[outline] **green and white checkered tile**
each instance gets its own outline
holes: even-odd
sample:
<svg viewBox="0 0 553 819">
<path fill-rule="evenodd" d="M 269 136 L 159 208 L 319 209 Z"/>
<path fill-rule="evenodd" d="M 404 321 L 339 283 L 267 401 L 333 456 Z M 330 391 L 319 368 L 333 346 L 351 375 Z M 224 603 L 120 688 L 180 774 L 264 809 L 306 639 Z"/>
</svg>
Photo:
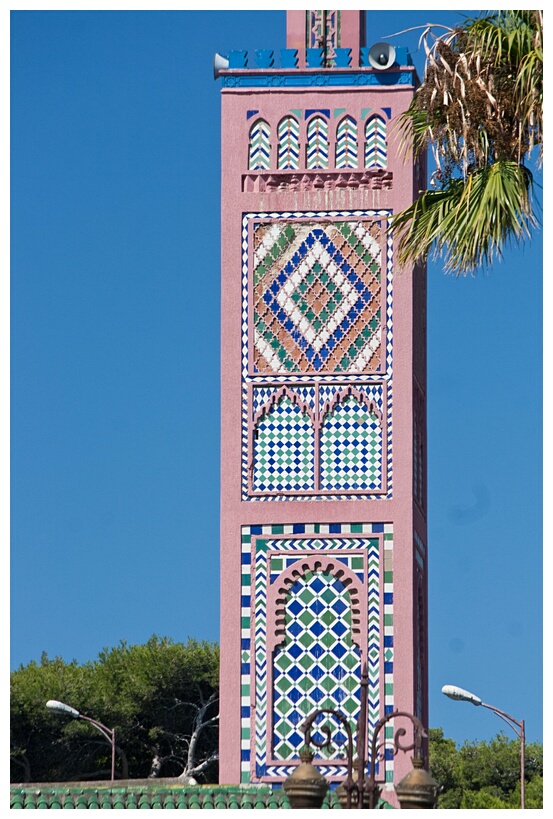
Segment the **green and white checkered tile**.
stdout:
<svg viewBox="0 0 553 819">
<path fill-rule="evenodd" d="M 368 411 L 355 397 L 351 396 L 342 402 L 337 404 L 333 411 L 326 416 L 323 425 L 321 437 L 321 488 L 340 491 L 351 490 L 378 489 L 382 484 L 382 432 L 379 419 Z"/>
<path fill-rule="evenodd" d="M 360 704 L 360 661 L 359 648 L 352 642 L 350 596 L 341 581 L 331 574 L 308 571 L 293 584 L 289 591 L 285 609 L 286 641 L 275 654 L 273 669 L 274 708 L 273 747 L 275 758 L 285 760 L 297 755 L 305 739 L 301 726 L 308 714 L 319 708 L 337 708 L 351 720 L 352 727 L 356 725 Z M 319 750 L 317 755 L 323 758 L 333 758 L 346 740 L 345 732 L 339 727 L 333 733 L 333 747 Z M 323 739 L 318 730 L 314 735 L 315 741 Z"/>
<path fill-rule="evenodd" d="M 289 491 L 314 489 L 314 432 L 312 420 L 285 396 L 258 423 L 254 445 L 254 464 L 253 487 L 254 491 Z"/>
</svg>

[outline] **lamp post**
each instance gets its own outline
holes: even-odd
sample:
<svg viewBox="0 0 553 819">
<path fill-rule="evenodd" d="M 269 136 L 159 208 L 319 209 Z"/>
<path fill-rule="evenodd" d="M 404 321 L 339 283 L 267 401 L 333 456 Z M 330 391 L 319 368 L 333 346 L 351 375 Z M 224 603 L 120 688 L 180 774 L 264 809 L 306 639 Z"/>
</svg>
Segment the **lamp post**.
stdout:
<svg viewBox="0 0 553 819">
<path fill-rule="evenodd" d="M 476 706 L 481 706 L 487 708 L 492 711 L 507 723 L 515 732 L 520 740 L 520 779 L 521 801 L 521 809 L 525 809 L 525 720 L 519 721 L 510 715 L 494 706 L 485 703 L 477 696 L 467 691 L 456 686 L 448 685 L 442 686 L 442 693 L 452 699 L 470 702 Z"/>
<path fill-rule="evenodd" d="M 331 746 L 332 730 L 326 725 L 313 724 L 323 714 L 329 714 L 347 734 L 347 778 L 341 787 L 345 797 L 345 808 L 376 809 L 382 786 L 385 780 L 377 778 L 377 764 L 385 759 L 387 749 L 394 757 L 400 750 L 404 752 L 415 749 L 414 765 L 416 769 L 408 773 L 395 789 L 402 808 L 434 808 L 439 788 L 438 784 L 424 769 L 422 754 L 422 741 L 427 735 L 419 718 L 407 712 L 395 711 L 386 715 L 375 724 L 370 743 L 369 773 L 365 774 L 367 764 L 366 753 L 368 685 L 368 674 L 366 663 L 362 669 L 360 710 L 357 726 L 356 757 L 354 761 L 354 750 L 353 733 L 348 718 L 335 709 L 321 708 L 311 713 L 301 727 L 305 735 L 306 752 L 301 754 L 302 763 L 284 783 L 283 787 L 288 796 L 292 808 L 321 807 L 328 784 L 311 764 L 313 756 L 308 749 L 311 744 L 319 749 Z M 385 739 L 380 742 L 379 737 L 382 728 L 393 719 L 402 717 L 410 720 L 413 726 L 414 737 L 412 743 L 403 745 L 401 739 L 407 732 L 402 726 L 396 730 L 393 739 L 393 748 L 389 747 Z M 314 728 L 326 738 L 318 739 L 311 734 Z"/>
<path fill-rule="evenodd" d="M 110 744 L 111 748 L 111 781 L 115 781 L 115 729 L 111 729 L 96 720 L 81 713 L 76 709 L 62 702 L 55 700 L 48 700 L 45 706 L 54 713 L 62 715 L 66 714 L 76 719 L 81 719 L 86 721 L 93 725 L 96 729 L 100 731 Z"/>
</svg>

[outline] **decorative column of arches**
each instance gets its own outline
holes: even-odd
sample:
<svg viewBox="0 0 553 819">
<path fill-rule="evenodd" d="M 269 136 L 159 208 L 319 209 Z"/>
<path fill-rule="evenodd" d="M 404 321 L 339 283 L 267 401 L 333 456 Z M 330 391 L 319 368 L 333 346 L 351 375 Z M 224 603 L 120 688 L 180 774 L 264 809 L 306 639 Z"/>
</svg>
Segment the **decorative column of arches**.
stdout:
<svg viewBox="0 0 553 819">
<path fill-rule="evenodd" d="M 387 125 L 385 111 L 371 114 L 366 120 L 362 129 L 363 145 L 359 146 L 359 132 L 357 119 L 348 113 L 337 122 L 335 133 L 333 167 L 330 161 L 331 138 L 330 113 L 325 110 L 320 112 L 305 111 L 306 121 L 304 156 L 302 161 L 301 131 L 300 122 L 296 116 L 290 113 L 281 118 L 276 128 L 278 145 L 277 154 L 277 169 L 282 170 L 305 170 L 310 171 L 336 169 L 335 170 L 358 169 L 360 152 L 363 159 L 362 163 L 365 169 L 385 170 L 388 164 Z M 271 125 L 265 118 L 258 118 L 250 128 L 248 138 L 248 171 L 271 171 Z"/>
</svg>

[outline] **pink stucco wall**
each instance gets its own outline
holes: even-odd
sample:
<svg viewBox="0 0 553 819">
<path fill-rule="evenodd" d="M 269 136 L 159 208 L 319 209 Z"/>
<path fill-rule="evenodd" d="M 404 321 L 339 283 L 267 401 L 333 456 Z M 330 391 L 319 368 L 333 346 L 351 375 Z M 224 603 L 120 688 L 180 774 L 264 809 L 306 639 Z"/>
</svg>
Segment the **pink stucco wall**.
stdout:
<svg viewBox="0 0 553 819">
<path fill-rule="evenodd" d="M 394 689 L 396 708 L 413 712 L 416 659 L 414 655 L 415 605 L 413 526 L 426 543 L 426 519 L 413 500 L 413 414 L 414 346 L 426 343 L 423 337 L 414 338 L 413 309 L 413 278 L 411 270 L 395 271 L 393 285 L 394 344 L 393 361 L 393 499 L 256 502 L 241 500 L 241 407 L 242 213 L 249 212 L 385 209 L 400 211 L 412 202 L 414 188 L 413 165 L 399 155 L 399 141 L 390 130 L 388 168 L 393 174 L 391 189 L 353 188 L 245 191 L 248 168 L 248 134 L 253 120 L 246 115 L 251 109 L 273 124 L 272 155 L 276 157 L 276 123 L 292 109 L 343 109 L 359 118 L 362 109 L 392 108 L 392 122 L 407 108 L 413 93 L 412 85 L 378 87 L 281 89 L 222 89 L 222 308 L 221 385 L 222 389 L 221 538 L 221 659 L 220 782 L 230 784 L 240 782 L 240 543 L 241 525 L 305 522 L 391 522 L 394 526 L 394 628 L 395 644 Z M 411 766 L 409 757 L 399 754 L 396 765 L 396 782 Z M 421 368 L 416 377 L 424 389 L 425 372 Z M 334 136 L 331 132 L 330 172 L 334 154 Z M 305 145 L 305 120 L 301 120 L 301 143 Z"/>
</svg>

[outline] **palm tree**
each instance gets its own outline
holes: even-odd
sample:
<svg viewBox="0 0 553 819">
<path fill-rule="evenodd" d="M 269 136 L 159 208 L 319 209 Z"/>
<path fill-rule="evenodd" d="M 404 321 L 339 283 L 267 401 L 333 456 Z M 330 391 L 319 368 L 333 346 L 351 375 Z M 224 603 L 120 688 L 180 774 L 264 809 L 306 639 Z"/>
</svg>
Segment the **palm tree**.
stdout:
<svg viewBox="0 0 553 819">
<path fill-rule="evenodd" d="M 436 167 L 431 179 L 432 189 L 424 191 L 414 204 L 394 218 L 392 227 L 398 242 L 399 265 L 425 260 L 432 250 L 434 257 L 445 256 L 445 270 L 459 275 L 468 273 L 500 256 L 507 243 L 529 237 L 537 222 L 532 202 L 533 175 L 525 163 L 535 147 L 540 152 L 536 162 L 541 162 L 543 81 L 542 12 L 507 10 L 468 20 L 460 27 L 436 37 L 432 25 L 422 35 L 427 55 L 424 79 L 402 121 L 404 145 L 412 144 L 416 154 L 431 147 Z"/>
</svg>

